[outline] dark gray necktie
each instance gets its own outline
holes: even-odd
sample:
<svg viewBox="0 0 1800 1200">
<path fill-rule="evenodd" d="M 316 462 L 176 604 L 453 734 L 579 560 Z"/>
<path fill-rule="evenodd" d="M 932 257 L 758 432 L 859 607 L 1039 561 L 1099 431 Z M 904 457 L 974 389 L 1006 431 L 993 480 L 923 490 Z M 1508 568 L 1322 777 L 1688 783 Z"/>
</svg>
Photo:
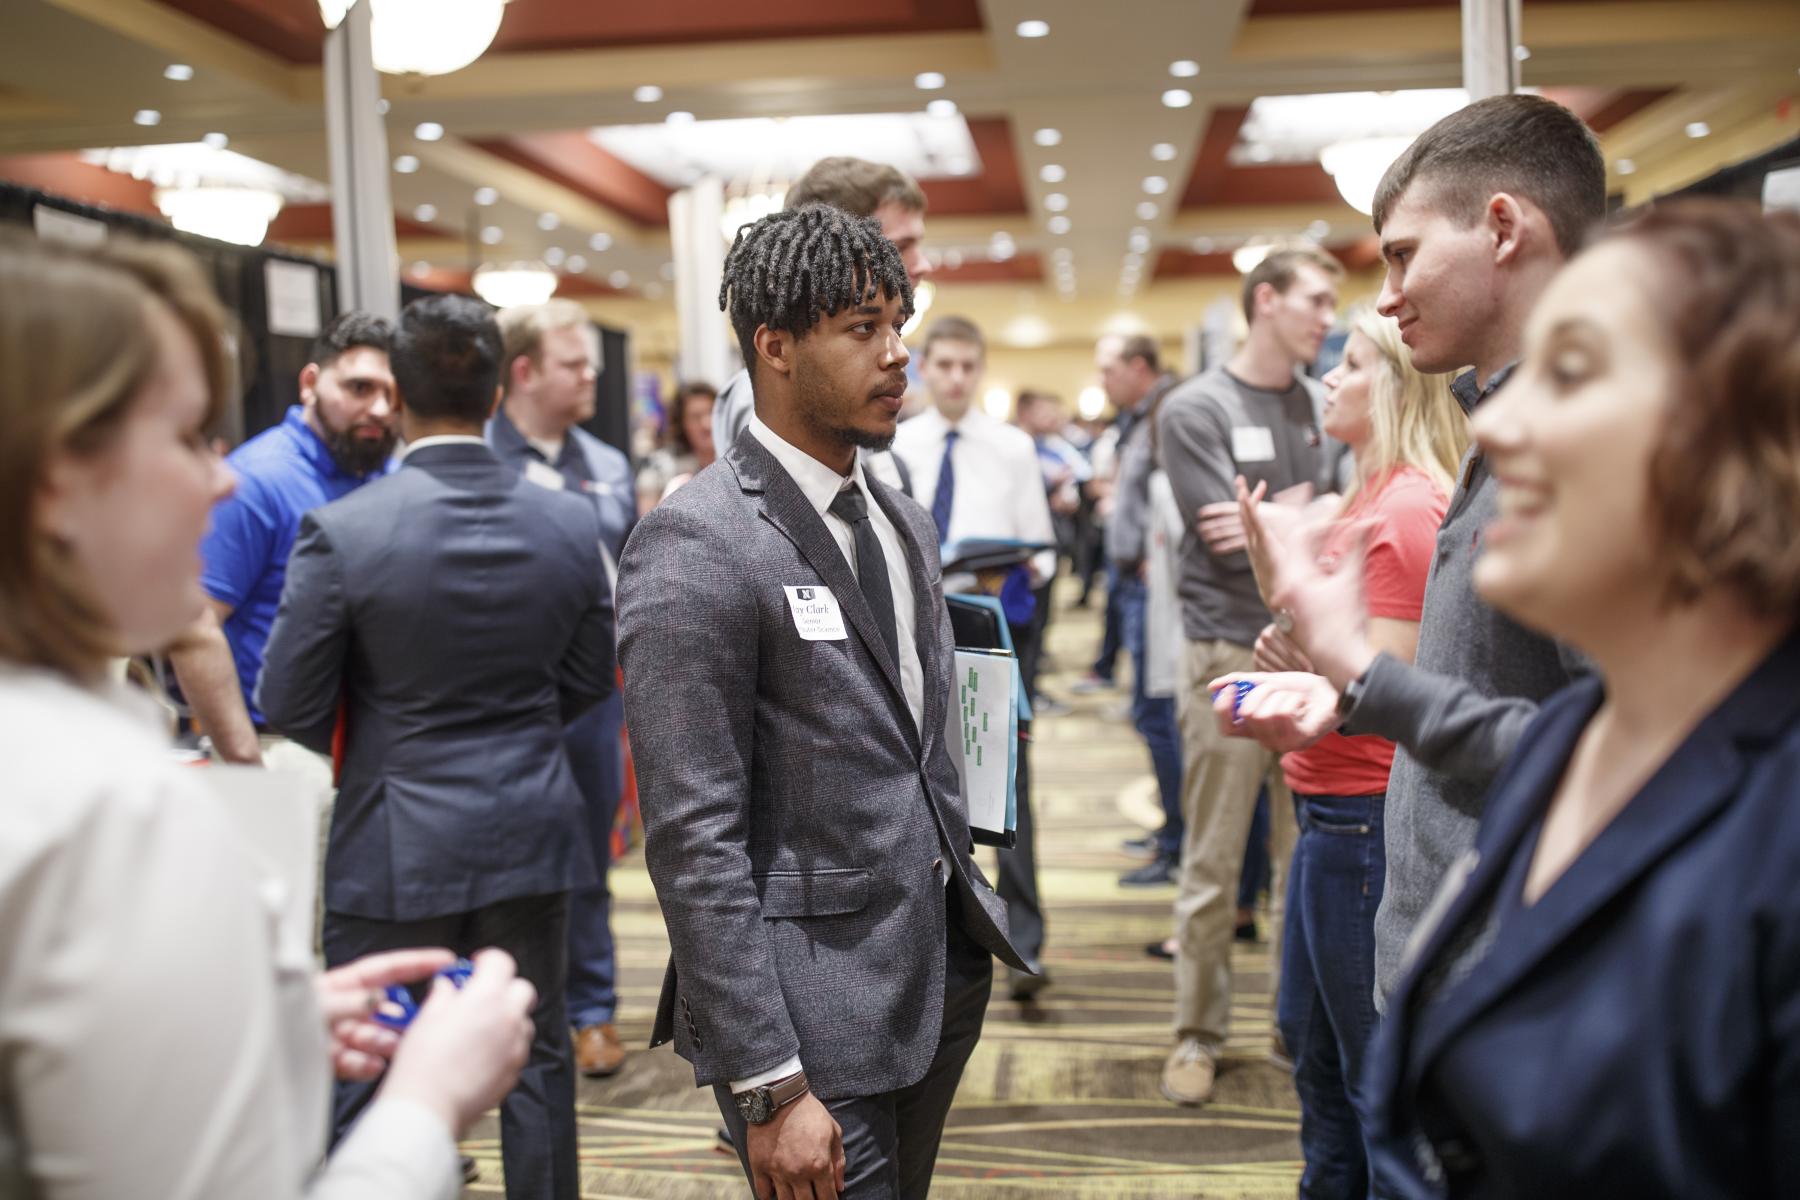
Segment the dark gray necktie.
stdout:
<svg viewBox="0 0 1800 1200">
<path fill-rule="evenodd" d="M 880 542 L 869 517 L 867 501 L 858 485 L 853 482 L 837 494 L 828 511 L 849 525 L 853 534 L 857 574 L 860 587 L 896 668 L 899 664 L 896 619 L 886 560 Z"/>
</svg>

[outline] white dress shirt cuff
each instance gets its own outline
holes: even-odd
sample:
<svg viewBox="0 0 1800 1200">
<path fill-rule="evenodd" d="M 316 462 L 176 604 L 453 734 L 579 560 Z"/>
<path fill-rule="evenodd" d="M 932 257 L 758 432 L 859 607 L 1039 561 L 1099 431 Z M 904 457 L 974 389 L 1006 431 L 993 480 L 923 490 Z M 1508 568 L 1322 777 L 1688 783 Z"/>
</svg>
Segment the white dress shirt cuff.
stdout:
<svg viewBox="0 0 1800 1200">
<path fill-rule="evenodd" d="M 802 1065 L 798 1056 L 794 1056 L 775 1067 L 742 1080 L 735 1080 L 730 1083 L 732 1093 L 737 1094 L 784 1079 L 802 1070 Z"/>
</svg>

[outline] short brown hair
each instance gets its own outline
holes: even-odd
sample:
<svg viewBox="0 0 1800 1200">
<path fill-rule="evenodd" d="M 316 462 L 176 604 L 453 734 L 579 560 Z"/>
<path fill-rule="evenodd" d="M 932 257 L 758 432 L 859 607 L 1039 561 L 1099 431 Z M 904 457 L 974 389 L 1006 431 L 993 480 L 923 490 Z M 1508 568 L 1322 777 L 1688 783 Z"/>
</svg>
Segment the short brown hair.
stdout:
<svg viewBox="0 0 1800 1200">
<path fill-rule="evenodd" d="M 1257 287 L 1266 283 L 1271 285 L 1277 294 L 1285 294 L 1295 281 L 1300 267 L 1304 265 L 1316 268 L 1335 281 L 1345 276 L 1340 263 L 1328 253 L 1312 245 L 1296 245 L 1276 249 L 1265 256 L 1261 262 L 1245 276 L 1242 292 L 1243 310 L 1247 321 L 1254 321 L 1254 300 Z M 1127 357 L 1123 350 L 1120 357 Z"/>
<path fill-rule="evenodd" d="M 1627 243 L 1646 252 L 1668 284 L 1647 296 L 1663 321 L 1679 372 L 1668 395 L 1661 435 L 1651 457 L 1649 486 L 1653 520 L 1662 540 L 1671 597 L 1679 603 L 1693 599 L 1710 586 L 1725 585 L 1761 615 L 1778 618 L 1800 614 L 1800 302 L 1800 217 L 1790 213 L 1763 215 L 1751 201 L 1700 199 L 1659 205 L 1634 222 L 1602 234 L 1600 240 Z"/>
<path fill-rule="evenodd" d="M 1553 101 L 1530 94 L 1508 94 L 1479 100 L 1431 125 L 1389 168 L 1378 185 L 1373 204 L 1373 228 L 1379 233 L 1392 207 L 1415 183 L 1430 189 L 1425 201 L 1431 209 L 1471 227 L 1479 220 L 1491 196 L 1502 191 L 1527 199 L 1546 213 L 1562 256 L 1576 253 L 1606 210 L 1605 163 L 1595 137 L 1580 117 Z"/>
<path fill-rule="evenodd" d="M 540 304 L 514 306 L 499 310 L 495 317 L 501 333 L 503 346 L 500 376 L 502 389 L 510 394 L 512 363 L 522 355 L 530 357 L 534 365 L 541 365 L 542 341 L 548 333 L 565 328 L 578 327 L 586 331 L 590 325 L 590 319 L 585 309 L 576 301 L 558 298 Z"/>
<path fill-rule="evenodd" d="M 927 327 L 919 353 L 921 363 L 928 359 L 933 345 L 940 341 L 955 341 L 974 345 L 984 360 L 986 352 L 985 339 L 974 322 L 967 318 L 955 315 L 946 315 L 935 320 Z"/>
<path fill-rule="evenodd" d="M 928 200 L 916 181 L 898 168 L 849 156 L 835 156 L 819 160 L 787 189 L 783 207 L 794 210 L 809 204 L 825 204 L 861 217 L 870 217 L 884 204 L 893 202 L 910 211 L 925 212 Z"/>
<path fill-rule="evenodd" d="M 160 349 L 149 315 L 160 304 L 194 337 L 207 378 L 207 427 L 215 424 L 235 378 L 235 364 L 226 353 L 227 316 L 194 257 L 170 243 L 151 244 L 116 238 L 99 247 L 77 248 L 39 242 L 28 235 L 0 234 L 0 294 L 10 298 L 0 309 L 0 489 L 0 660 L 45 667 L 78 677 L 94 674 L 107 657 L 123 652 L 106 612 L 64 547 L 35 527 L 33 515 L 49 464 L 57 453 L 88 455 L 104 451 L 117 435 L 142 391 L 159 367 Z"/>
<path fill-rule="evenodd" d="M 1152 372 L 1160 372 L 1159 350 L 1155 339 L 1148 335 L 1138 334 L 1125 338 L 1120 347 L 1119 357 L 1120 363 L 1128 363 L 1134 359 L 1142 360 Z"/>
</svg>

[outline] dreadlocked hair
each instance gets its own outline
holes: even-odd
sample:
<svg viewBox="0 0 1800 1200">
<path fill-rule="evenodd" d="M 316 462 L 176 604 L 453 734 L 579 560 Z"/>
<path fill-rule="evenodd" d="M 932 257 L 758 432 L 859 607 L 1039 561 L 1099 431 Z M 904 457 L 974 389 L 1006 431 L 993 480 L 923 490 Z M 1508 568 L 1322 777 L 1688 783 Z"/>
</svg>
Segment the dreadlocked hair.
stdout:
<svg viewBox="0 0 1800 1200">
<path fill-rule="evenodd" d="M 854 216 L 831 206 L 813 204 L 794 210 L 777 212 L 740 229 L 724 262 L 719 304 L 729 314 L 745 363 L 754 376 L 756 360 L 755 333 L 762 326 L 803 337 L 824 316 L 870 302 L 878 291 L 902 301 L 902 320 L 913 312 L 913 292 L 900 254 L 875 219 Z"/>
</svg>

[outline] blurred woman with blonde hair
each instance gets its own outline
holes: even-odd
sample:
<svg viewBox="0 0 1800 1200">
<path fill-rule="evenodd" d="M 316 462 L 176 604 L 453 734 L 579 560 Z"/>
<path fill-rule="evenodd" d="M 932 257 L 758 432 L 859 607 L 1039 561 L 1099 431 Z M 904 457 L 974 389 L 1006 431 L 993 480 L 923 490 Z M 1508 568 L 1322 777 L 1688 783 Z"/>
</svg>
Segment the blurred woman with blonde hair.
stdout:
<svg viewBox="0 0 1800 1200">
<path fill-rule="evenodd" d="M 1306 1163 L 1299 1194 L 1309 1200 L 1385 1194 L 1373 1172 L 1366 1137 L 1368 1110 L 1361 1081 L 1363 1060 L 1375 1029 L 1373 925 L 1385 878 L 1383 808 L 1395 746 L 1382 738 L 1333 733 L 1281 760 L 1294 800 L 1299 833 L 1289 869 L 1277 1017 L 1302 1106 L 1301 1137 Z M 1414 366 L 1394 320 L 1363 309 L 1353 314 L 1343 361 L 1325 377 L 1324 431 L 1349 446 L 1355 474 L 1341 501 L 1327 499 L 1318 532 L 1319 559 L 1326 569 L 1361 570 L 1372 642 L 1403 661 L 1412 661 L 1432 551 L 1468 436 L 1468 420 L 1449 390 L 1447 375 L 1423 375 Z M 1284 505 L 1258 506 L 1239 484 L 1248 547 L 1260 581 L 1270 580 L 1267 523 L 1294 517 Z M 1255 665 L 1262 671 L 1312 670 L 1311 665 L 1274 624 L 1258 640 Z"/>
</svg>

